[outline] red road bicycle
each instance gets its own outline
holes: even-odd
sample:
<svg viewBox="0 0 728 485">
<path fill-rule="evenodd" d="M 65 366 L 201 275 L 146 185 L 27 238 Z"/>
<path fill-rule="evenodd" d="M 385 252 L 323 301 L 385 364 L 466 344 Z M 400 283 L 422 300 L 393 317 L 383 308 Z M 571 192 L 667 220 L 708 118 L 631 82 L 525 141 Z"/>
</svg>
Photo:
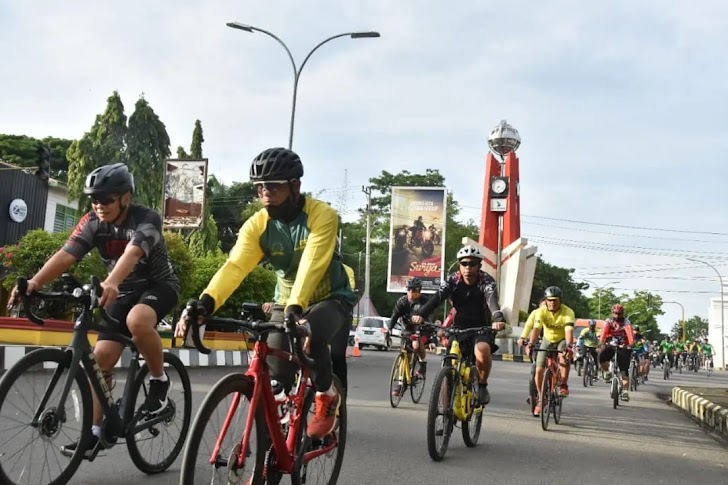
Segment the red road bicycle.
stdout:
<svg viewBox="0 0 728 485">
<path fill-rule="evenodd" d="M 302 351 L 302 340 L 308 335 L 309 329 L 292 321 L 281 323 L 265 322 L 261 315 L 246 320 L 212 317 L 204 317 L 204 323 L 226 326 L 250 333 L 255 341 L 252 360 L 246 372 L 229 374 L 215 384 L 203 402 L 193 423 L 182 461 L 180 484 L 186 485 L 228 483 L 265 484 L 279 484 L 283 474 L 290 474 L 293 485 L 314 483 L 333 485 L 337 482 L 344 456 L 347 418 L 344 394 L 339 381 L 333 378 L 342 399 L 334 431 L 322 439 L 309 438 L 305 431 L 315 394 L 311 373 L 314 362 Z M 299 364 L 293 386 L 282 405 L 276 401 L 272 388 L 269 367 L 265 358 L 270 356 Z M 192 341 L 201 353 L 211 352 L 202 344 L 198 326 L 194 324 L 199 314 L 197 304 L 187 304 L 188 330 L 192 329 Z M 289 337 L 290 351 L 269 348 L 266 339 L 269 332 L 285 332 Z M 243 305 L 248 317 L 260 312 L 258 305 Z M 281 419 L 281 411 L 285 411 L 286 419 Z"/>
<path fill-rule="evenodd" d="M 547 361 L 542 382 L 541 401 L 541 424 L 544 431 L 548 429 L 550 415 L 553 415 L 555 424 L 559 424 L 561 419 L 563 398 L 560 394 L 560 388 L 562 381 L 558 356 L 567 352 L 556 349 L 536 349 L 537 352 L 547 352 Z"/>
</svg>

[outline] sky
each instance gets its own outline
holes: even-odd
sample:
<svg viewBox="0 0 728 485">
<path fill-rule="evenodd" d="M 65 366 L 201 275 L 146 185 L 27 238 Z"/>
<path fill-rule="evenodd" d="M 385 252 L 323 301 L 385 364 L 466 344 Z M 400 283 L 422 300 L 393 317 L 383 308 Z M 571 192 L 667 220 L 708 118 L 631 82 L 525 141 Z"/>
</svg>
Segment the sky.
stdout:
<svg viewBox="0 0 728 485">
<path fill-rule="evenodd" d="M 245 181 L 250 160 L 266 147 L 287 145 L 294 72 L 283 48 L 270 36 L 226 28 L 226 22 L 236 21 L 268 30 L 285 41 L 298 65 L 315 45 L 334 34 L 378 30 L 382 38 L 338 38 L 317 50 L 300 74 L 293 145 L 305 164 L 304 189 L 341 208 L 347 218 L 365 203 L 361 187 L 383 172 L 439 170 L 462 209 L 461 219 L 480 220 L 488 132 L 503 118 L 520 132 L 522 233 L 549 264 L 576 269 L 575 278 L 614 287 L 618 293 L 646 289 L 685 306 L 685 315 L 706 317 L 710 298 L 720 295 L 716 272 L 685 257 L 704 259 L 725 275 L 728 264 L 728 220 L 726 202 L 728 130 L 728 53 L 728 2 L 652 0 L 599 2 L 549 1 L 394 2 L 390 1 L 200 1 L 176 0 L 105 2 L 82 0 L 70 2 L 0 0 L 0 58 L 4 67 L 0 83 L 0 133 L 79 138 L 90 128 L 112 91 L 119 90 L 128 116 L 142 93 L 166 125 L 173 146 L 189 146 L 195 119 L 202 120 L 211 173 L 226 182 Z M 680 319 L 680 306 L 667 303 L 658 322 L 664 330 Z"/>
</svg>

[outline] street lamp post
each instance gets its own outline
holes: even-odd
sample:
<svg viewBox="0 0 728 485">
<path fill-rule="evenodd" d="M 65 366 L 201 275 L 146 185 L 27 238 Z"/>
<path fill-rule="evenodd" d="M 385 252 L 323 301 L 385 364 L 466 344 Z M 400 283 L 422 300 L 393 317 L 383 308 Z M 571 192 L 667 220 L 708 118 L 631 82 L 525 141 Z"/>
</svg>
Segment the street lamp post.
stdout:
<svg viewBox="0 0 728 485">
<path fill-rule="evenodd" d="M 619 282 L 617 281 L 613 281 L 606 283 L 605 284 L 601 286 L 590 280 L 584 279 L 581 280 L 588 283 L 589 283 L 593 285 L 597 288 L 598 292 L 597 294 L 598 298 L 598 317 L 601 321 L 601 291 L 610 284 L 617 283 Z"/>
<path fill-rule="evenodd" d="M 681 308 L 681 316 L 682 338 L 683 344 L 686 340 L 686 336 L 685 315 L 685 311 L 684 306 L 680 303 L 676 301 L 664 301 L 661 303 L 670 303 L 679 305 Z"/>
<path fill-rule="evenodd" d="M 351 32 L 338 34 L 330 37 L 324 40 L 314 47 L 307 55 L 299 67 L 297 67 L 294 59 L 287 45 L 278 37 L 274 34 L 266 30 L 249 25 L 243 24 L 236 22 L 228 22 L 226 25 L 231 28 L 245 31 L 251 33 L 255 31 L 263 33 L 275 39 L 285 50 L 291 62 L 294 76 L 294 83 L 290 125 L 289 132 L 289 141 L 288 148 L 292 149 L 294 127 L 297 97 L 298 84 L 302 70 L 313 53 L 323 45 L 335 39 L 348 36 L 353 39 L 366 38 L 375 38 L 380 37 L 379 33 L 374 31 L 362 32 Z"/>
<path fill-rule="evenodd" d="M 724 297 L 723 284 L 722 277 L 716 267 L 709 263 L 705 261 L 692 258 L 685 258 L 690 261 L 700 263 L 705 265 L 709 267 L 714 270 L 719 279 L 720 289 L 720 295 L 721 307 L 720 311 L 721 317 L 721 344 L 721 359 L 722 363 L 721 367 L 725 370 L 725 352 L 726 346 L 725 342 L 724 319 Z"/>
</svg>

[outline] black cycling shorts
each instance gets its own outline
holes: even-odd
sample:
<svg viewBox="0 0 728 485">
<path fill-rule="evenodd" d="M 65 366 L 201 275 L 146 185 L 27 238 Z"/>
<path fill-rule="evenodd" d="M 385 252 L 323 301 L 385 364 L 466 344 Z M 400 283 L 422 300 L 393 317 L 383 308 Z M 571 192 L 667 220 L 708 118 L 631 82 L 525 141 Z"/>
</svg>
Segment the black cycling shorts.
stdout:
<svg viewBox="0 0 728 485">
<path fill-rule="evenodd" d="M 499 346 L 495 344 L 495 332 L 489 331 L 483 334 L 472 335 L 465 338 L 460 338 L 459 340 L 462 356 L 473 355 L 475 347 L 477 343 L 484 342 L 489 344 L 491 351 L 491 355 L 497 352 Z"/>
<path fill-rule="evenodd" d="M 132 338 L 126 322 L 127 316 L 133 307 L 138 304 L 144 304 L 151 307 L 156 313 L 157 317 L 157 323 L 175 308 L 179 300 L 179 296 L 175 288 L 169 285 L 163 284 L 146 289 L 134 291 L 119 298 L 111 304 L 107 311 L 108 315 L 120 322 L 121 326 L 121 333 L 126 336 Z M 98 340 L 109 340 L 123 342 L 117 333 L 104 332 L 100 332 L 98 336 Z"/>
</svg>

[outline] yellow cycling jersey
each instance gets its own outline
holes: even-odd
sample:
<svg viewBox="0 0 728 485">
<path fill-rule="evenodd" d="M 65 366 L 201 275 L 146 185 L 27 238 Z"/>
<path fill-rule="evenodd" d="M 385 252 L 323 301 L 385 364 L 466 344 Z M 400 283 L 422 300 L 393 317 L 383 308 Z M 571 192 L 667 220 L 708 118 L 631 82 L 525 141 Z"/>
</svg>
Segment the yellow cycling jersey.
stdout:
<svg viewBox="0 0 728 485">
<path fill-rule="evenodd" d="M 557 312 L 553 313 L 548 310 L 545 306 L 535 310 L 534 329 L 543 329 L 543 337 L 550 342 L 555 343 L 565 339 L 565 329 L 569 326 L 574 327 L 575 315 L 572 309 L 567 306 L 562 304 Z"/>
<path fill-rule="evenodd" d="M 249 273 L 265 258 L 274 269 L 277 279 L 274 299 L 278 305 L 298 305 L 305 309 L 311 304 L 330 298 L 339 298 L 354 305 L 356 298 L 349 284 L 349 277 L 339 257 L 335 252 L 337 237 L 338 218 L 335 210 L 324 202 L 305 197 L 303 209 L 297 217 L 288 223 L 271 219 L 265 209 L 258 211 L 243 224 L 236 243 L 227 260 L 214 276 L 203 293 L 213 298 L 216 310 L 221 307 Z"/>
<path fill-rule="evenodd" d="M 520 338 L 525 339 L 529 339 L 529 336 L 533 328 L 536 314 L 538 311 L 538 309 L 532 311 L 529 315 L 525 324 L 524 329 L 521 334 Z"/>
</svg>

